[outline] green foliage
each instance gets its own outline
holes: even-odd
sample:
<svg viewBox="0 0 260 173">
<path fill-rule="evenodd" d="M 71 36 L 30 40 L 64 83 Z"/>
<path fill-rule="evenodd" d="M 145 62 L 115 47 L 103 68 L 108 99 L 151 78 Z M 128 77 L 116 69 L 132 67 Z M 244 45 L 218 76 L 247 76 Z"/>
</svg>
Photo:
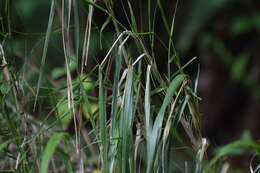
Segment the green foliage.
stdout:
<svg viewBox="0 0 260 173">
<path fill-rule="evenodd" d="M 58 1 L 54 0 L 48 2 L 27 0 L 23 3 L 19 2 L 15 5 L 18 10 L 18 14 L 22 13 L 21 19 L 16 18 L 9 10 L 11 4 L 5 0 L 5 13 L 0 15 L 12 16 L 16 20 L 21 20 L 25 18 L 36 18 L 42 23 L 46 23 L 46 33 L 26 33 L 15 31 L 9 18 L 0 18 L 1 35 L 5 36 L 0 45 L 0 59 L 1 63 L 0 84 L 0 166 L 7 172 L 45 173 L 50 172 L 100 172 L 119 172 L 126 173 L 145 172 L 149 173 L 158 172 L 179 172 L 179 167 L 196 172 L 208 172 L 221 166 L 221 158 L 233 154 L 243 154 L 249 150 L 252 154 L 259 153 L 259 144 L 253 141 L 247 132 L 240 140 L 229 144 L 219 149 L 213 158 L 206 161 L 207 140 L 200 135 L 200 115 L 198 106 L 199 98 L 197 90 L 199 79 L 199 71 L 193 87 L 192 79 L 186 72 L 197 57 L 192 59 L 183 65 L 175 48 L 175 20 L 179 2 L 177 1 L 169 21 L 167 11 L 162 1 L 147 1 L 143 10 L 147 16 L 139 16 L 133 2 L 129 1 L 125 3 L 127 8 L 123 9 L 127 24 L 123 23 L 114 10 L 117 1 L 69 0 Z M 220 54 L 224 63 L 231 67 L 228 72 L 236 82 L 250 83 L 246 71 L 249 62 L 247 54 L 241 54 L 233 61 L 233 56 L 218 39 L 208 35 L 204 37 L 205 43 L 214 45 L 215 51 Z M 180 48 L 185 49 L 196 33 L 207 19 L 207 15 L 211 15 L 218 9 L 227 4 L 228 0 L 214 1 L 201 1 L 204 5 L 201 10 L 200 4 L 196 4 L 190 14 L 191 22 L 181 37 Z M 159 15 L 166 30 L 167 42 L 164 50 L 167 55 L 166 72 L 162 73 L 157 66 L 158 59 L 155 45 L 161 40 L 155 30 Z M 35 11 L 41 7 L 45 9 L 49 9 L 48 22 L 38 17 Z M 244 32 L 248 26 L 244 27 L 244 20 L 234 22 L 234 33 Z M 104 15 L 104 21 L 98 21 L 93 17 L 96 13 Z M 250 27 L 256 27 L 256 17 L 252 17 Z M 41 58 L 40 65 L 36 62 L 37 56 Z M 20 58 L 19 62 L 11 57 Z M 18 38 L 19 33 L 22 38 Z"/>
<path fill-rule="evenodd" d="M 245 131 L 241 139 L 237 141 L 231 143 L 219 148 L 216 150 L 216 154 L 209 163 L 206 167 L 206 172 L 210 172 L 210 170 L 214 169 L 215 166 L 218 161 L 225 156 L 232 155 L 240 155 L 245 154 L 249 151 L 253 149 L 253 154 L 254 152 L 257 153 L 259 156 L 260 150 L 260 145 L 254 142 L 251 137 L 249 132 Z"/>
<path fill-rule="evenodd" d="M 232 31 L 233 35 L 238 36 L 245 33 L 249 32 L 253 30 L 257 30 L 259 33 L 260 29 L 260 21 L 259 23 L 260 18 L 260 14 L 259 12 L 255 12 L 246 16 L 238 17 L 235 19 L 231 25 L 231 33 Z"/>
<path fill-rule="evenodd" d="M 55 134 L 54 134 L 48 142 L 47 145 L 44 150 L 42 155 L 41 160 L 40 173 L 47 173 L 48 171 L 49 164 L 50 162 L 53 157 L 53 155 L 61 139 L 66 137 L 70 135 L 66 133 L 57 133 Z"/>
</svg>

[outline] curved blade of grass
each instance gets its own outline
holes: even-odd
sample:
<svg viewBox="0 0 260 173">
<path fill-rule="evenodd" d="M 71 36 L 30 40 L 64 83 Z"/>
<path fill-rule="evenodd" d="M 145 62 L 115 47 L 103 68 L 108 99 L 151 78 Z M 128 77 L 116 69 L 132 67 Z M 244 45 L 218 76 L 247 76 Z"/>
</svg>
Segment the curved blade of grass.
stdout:
<svg viewBox="0 0 260 173">
<path fill-rule="evenodd" d="M 111 16 L 108 16 L 102 26 L 99 33 L 100 37 L 100 48 L 103 49 L 102 38 L 102 34 L 104 30 L 111 21 Z"/>
<path fill-rule="evenodd" d="M 56 148 L 58 145 L 61 139 L 66 137 L 70 135 L 67 133 L 57 133 L 55 134 L 54 134 L 48 142 L 47 145 L 44 150 L 43 153 L 41 160 L 40 171 L 40 173 L 48 173 L 48 167 L 51 160 L 54 152 L 55 152 Z"/>
<path fill-rule="evenodd" d="M 147 136 L 150 136 L 151 134 L 152 127 L 151 124 L 151 106 L 150 108 L 151 101 L 151 97 L 150 99 L 151 95 L 150 90 L 151 90 L 150 83 L 150 79 L 151 67 L 150 65 L 147 67 L 146 80 L 145 97 L 145 124 Z"/>
<path fill-rule="evenodd" d="M 133 154 L 133 147 L 132 128 L 134 116 L 133 113 L 133 105 L 134 107 L 133 100 L 133 71 L 132 66 L 129 66 L 128 71 L 124 94 L 124 101 L 123 106 L 120 123 L 120 136 L 122 139 L 121 145 L 122 151 L 122 156 L 120 166 L 121 164 L 121 172 L 127 172 L 127 171 L 128 166 L 132 173 L 135 169 L 134 167 Z"/>
<path fill-rule="evenodd" d="M 160 138 L 161 134 L 161 130 L 164 117 L 165 113 L 167 107 L 171 101 L 173 96 L 176 91 L 180 86 L 185 79 L 186 77 L 186 75 L 184 75 L 180 74 L 174 78 L 170 84 L 169 89 L 168 87 L 167 92 L 162 105 L 157 116 L 153 126 L 152 132 L 150 136 L 147 136 L 147 147 L 149 152 L 147 154 L 148 161 L 147 166 L 147 173 L 148 173 L 152 172 L 153 168 L 153 165 L 155 158 L 157 150 L 157 148 Z"/>
<path fill-rule="evenodd" d="M 49 18 L 47 30 L 45 39 L 43 51 L 42 58 L 41 62 L 40 71 L 37 87 L 36 97 L 34 103 L 34 107 L 33 109 L 35 112 L 37 100 L 38 99 L 39 91 L 43 75 L 43 69 L 45 64 L 47 52 L 50 38 L 53 22 L 54 17 L 55 13 L 56 0 L 52 0 L 50 14 L 49 13 Z"/>
<path fill-rule="evenodd" d="M 187 63 L 182 66 L 179 66 L 179 64 L 176 65 L 178 65 L 178 69 L 175 73 L 174 72 L 172 76 L 174 76 L 178 74 L 179 73 L 183 73 L 183 70 L 186 68 L 198 58 L 196 57 L 194 57 L 187 62 Z M 180 63 L 176 61 L 179 61 L 177 60 L 176 60 L 175 63 Z M 176 57 L 174 55 L 173 58 L 170 59 L 173 59 Z M 178 57 L 177 58 L 178 60 Z"/>
</svg>

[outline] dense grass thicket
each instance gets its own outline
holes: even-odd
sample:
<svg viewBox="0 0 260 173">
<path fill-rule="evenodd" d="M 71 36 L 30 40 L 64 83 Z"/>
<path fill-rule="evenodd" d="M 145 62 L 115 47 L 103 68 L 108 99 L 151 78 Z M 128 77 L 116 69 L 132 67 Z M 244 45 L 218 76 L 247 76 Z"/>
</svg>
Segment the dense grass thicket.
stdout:
<svg viewBox="0 0 260 173">
<path fill-rule="evenodd" d="M 49 10 L 48 16 L 41 16 L 41 11 L 28 14 L 25 8 L 20 16 L 37 15 L 41 29 L 38 33 L 20 33 L 18 28 L 13 28 L 13 23 L 18 21 L 14 11 L 15 2 L 7 0 L 1 0 L 0 35 L 1 35 L 0 50 L 0 172 L 27 173 L 67 172 L 72 173 L 95 173 L 102 172 L 127 173 L 144 172 L 148 173 L 159 172 L 168 173 L 172 172 L 217 173 L 240 172 L 230 165 L 229 158 L 233 155 L 250 155 L 247 172 L 255 173 L 260 171 L 259 157 L 260 151 L 260 144 L 252 140 L 248 131 L 241 135 L 241 139 L 225 146 L 219 147 L 212 153 L 207 153 L 210 142 L 201 135 L 200 123 L 201 119 L 199 104 L 202 98 L 198 95 L 198 85 L 200 77 L 200 68 L 196 56 L 183 64 L 174 45 L 175 16 L 178 11 L 178 0 L 172 9 L 170 17 L 166 16 L 166 12 L 162 1 L 155 1 L 148 0 L 142 3 L 143 16 L 138 16 L 132 1 L 125 1 L 124 6 L 120 6 L 120 2 L 109 0 L 98 1 L 92 0 L 52 0 L 47 2 L 39 1 L 43 5 L 47 3 Z M 158 20 L 162 22 L 167 36 L 167 43 L 160 40 L 160 32 L 155 30 Z M 198 68 L 196 77 L 191 77 L 186 72 L 190 64 L 196 64 Z M 123 23 L 113 9 L 122 7 L 127 23 Z M 157 48 L 159 44 L 167 56 L 163 60 L 157 57 Z M 164 71 L 159 70 L 157 63 L 165 60 Z M 93 17 L 96 12 L 103 21 L 96 21 Z M 25 25 L 30 28 L 28 20 Z M 35 5 L 33 0 L 30 5 Z"/>
</svg>

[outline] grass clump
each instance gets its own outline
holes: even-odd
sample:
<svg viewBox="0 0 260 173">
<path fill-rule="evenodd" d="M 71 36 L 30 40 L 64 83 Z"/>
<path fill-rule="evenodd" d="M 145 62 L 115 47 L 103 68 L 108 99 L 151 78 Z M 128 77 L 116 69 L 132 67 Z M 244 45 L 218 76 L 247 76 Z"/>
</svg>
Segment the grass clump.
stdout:
<svg viewBox="0 0 260 173">
<path fill-rule="evenodd" d="M 241 140 L 230 144 L 218 150 L 217 155 L 208 161 L 206 154 L 208 142 L 200 133 L 199 97 L 197 91 L 199 75 L 193 80 L 184 70 L 195 58 L 183 65 L 176 51 L 173 41 L 175 17 L 178 1 L 169 21 L 160 0 L 154 4 L 149 0 L 145 3 L 146 21 L 142 21 L 137 15 L 132 3 L 128 0 L 124 9 L 125 17 L 128 22 L 127 27 L 117 18 L 114 9 L 117 2 L 109 1 L 102 2 L 89 0 L 78 1 L 64 0 L 60 1 L 52 0 L 50 4 L 50 12 L 42 50 L 41 63 L 39 67 L 31 61 L 24 58 L 22 63 L 25 68 L 20 68 L 8 61 L 8 57 L 13 53 L 8 47 L 9 43 L 14 37 L 9 29 L 2 31 L 1 35 L 7 35 L 0 44 L 1 70 L 1 76 L 0 149 L 0 169 L 9 172 L 38 172 L 42 173 L 51 172 L 122 172 L 148 172 L 219 172 L 222 168 L 219 163 L 224 156 L 231 154 L 241 154 L 248 150 L 253 153 L 259 153 L 260 146 L 251 139 L 246 133 Z M 64 64 L 53 69 L 48 68 L 48 50 L 52 47 L 51 42 L 60 46 Z M 157 55 L 155 46 L 159 44 L 164 45 L 167 56 L 164 60 L 166 72 L 158 71 L 157 62 L 161 61 Z M 159 36 L 155 27 L 157 20 L 162 20 L 166 31 L 168 47 L 159 41 Z M 100 25 L 95 23 L 94 16 L 96 12 L 104 14 L 106 18 Z M 113 39 L 104 38 L 106 29 L 112 32 Z M 92 45 L 93 40 L 100 39 L 99 45 Z M 142 27 L 141 22 L 147 22 L 147 27 Z M 102 52 L 104 56 L 100 58 L 97 52 Z M 83 17 L 87 20 L 83 29 Z M 252 161 L 252 170 L 257 172 L 259 166 L 253 169 Z M 55 41 L 54 37 L 59 37 L 60 41 Z M 6 1 L 7 8 L 11 5 Z"/>
</svg>

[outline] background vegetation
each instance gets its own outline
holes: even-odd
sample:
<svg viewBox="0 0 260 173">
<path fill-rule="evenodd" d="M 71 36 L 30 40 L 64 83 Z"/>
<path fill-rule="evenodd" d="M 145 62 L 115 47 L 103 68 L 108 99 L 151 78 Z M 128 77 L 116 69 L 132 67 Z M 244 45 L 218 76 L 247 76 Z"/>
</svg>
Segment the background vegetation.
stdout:
<svg viewBox="0 0 260 173">
<path fill-rule="evenodd" d="M 108 0 L 99 1 L 91 0 L 12 0 L 1 0 L 0 5 L 0 111 L 0 172 L 42 172 L 198 172 L 259 172 L 260 167 L 259 160 L 260 147 L 259 142 L 259 99 L 260 95 L 259 74 L 259 57 L 260 5 L 258 1 L 228 0 L 159 1 L 151 0 L 142 1 Z"/>
</svg>

